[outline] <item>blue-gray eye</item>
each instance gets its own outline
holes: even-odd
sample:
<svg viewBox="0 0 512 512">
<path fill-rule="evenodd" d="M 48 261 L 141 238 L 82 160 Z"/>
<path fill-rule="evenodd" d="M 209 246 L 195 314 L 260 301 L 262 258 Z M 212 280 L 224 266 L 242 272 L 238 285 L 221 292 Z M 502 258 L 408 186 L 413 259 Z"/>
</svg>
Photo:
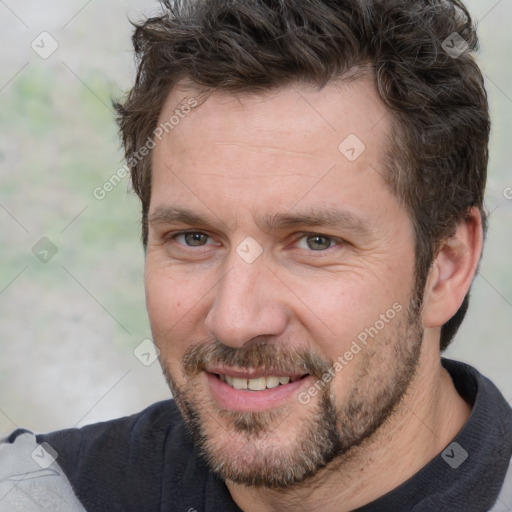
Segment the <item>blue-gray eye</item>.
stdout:
<svg viewBox="0 0 512 512">
<path fill-rule="evenodd" d="M 203 233 L 195 232 L 188 233 L 181 234 L 184 238 L 186 245 L 194 247 L 206 245 L 209 237 Z"/>
<path fill-rule="evenodd" d="M 302 248 L 306 248 L 311 250 L 318 251 L 329 249 L 334 243 L 333 239 L 325 236 L 319 235 L 310 235 L 305 237 L 300 240 L 305 240 L 306 247 L 302 246 Z"/>
</svg>

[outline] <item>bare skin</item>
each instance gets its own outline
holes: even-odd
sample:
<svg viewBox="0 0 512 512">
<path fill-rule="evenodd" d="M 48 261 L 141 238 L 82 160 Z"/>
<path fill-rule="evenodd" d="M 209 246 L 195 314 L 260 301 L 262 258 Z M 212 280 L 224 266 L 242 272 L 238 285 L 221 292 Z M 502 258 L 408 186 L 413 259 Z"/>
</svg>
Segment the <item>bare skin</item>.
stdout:
<svg viewBox="0 0 512 512">
<path fill-rule="evenodd" d="M 176 400 L 184 416 L 195 410 L 212 460 L 225 462 L 224 476 L 232 497 L 244 512 L 312 510 L 346 512 L 370 502 L 401 484 L 443 450 L 466 422 L 471 410 L 454 388 L 450 377 L 440 364 L 439 339 L 441 326 L 457 311 L 471 282 L 482 247 L 481 218 L 474 209 L 439 253 L 428 278 L 421 317 L 409 326 L 407 314 L 414 291 L 414 237 L 411 219 L 384 182 L 382 175 L 384 152 L 388 144 L 389 116 L 370 79 L 360 79 L 348 85 L 329 85 L 320 91 L 296 85 L 263 95 L 235 98 L 225 93 L 214 93 L 164 137 L 154 149 L 148 245 L 146 259 L 146 295 L 153 336 L 161 352 L 160 361 L 177 394 Z M 231 366 L 225 362 L 187 375 L 182 364 L 192 346 L 212 347 L 216 341 L 238 353 L 262 341 L 291 362 L 301 349 L 331 363 L 347 352 L 365 329 L 375 325 L 394 304 L 401 308 L 332 379 L 327 389 L 338 414 L 340 439 L 349 445 L 323 469 L 320 464 L 309 476 L 282 488 L 246 485 L 252 476 L 269 477 L 270 466 L 284 460 L 299 464 L 302 444 L 315 428 L 321 406 L 319 394 L 304 404 L 297 398 L 315 383 L 314 375 L 265 391 L 236 390 L 220 377 L 265 377 L 265 368 Z M 178 87 L 170 93 L 159 120 L 164 123 L 184 97 L 195 92 Z M 261 429 L 257 434 L 235 428 L 234 418 L 261 418 Z M 388 399 L 393 412 L 386 415 L 378 408 Z M 415 372 L 408 376 L 405 358 L 414 362 Z M 349 153 L 343 143 L 351 133 Z M 354 422 L 351 413 L 357 410 L 361 418 Z M 416 341 L 422 350 L 411 350 Z M 383 417 L 376 425 L 373 416 Z"/>
</svg>

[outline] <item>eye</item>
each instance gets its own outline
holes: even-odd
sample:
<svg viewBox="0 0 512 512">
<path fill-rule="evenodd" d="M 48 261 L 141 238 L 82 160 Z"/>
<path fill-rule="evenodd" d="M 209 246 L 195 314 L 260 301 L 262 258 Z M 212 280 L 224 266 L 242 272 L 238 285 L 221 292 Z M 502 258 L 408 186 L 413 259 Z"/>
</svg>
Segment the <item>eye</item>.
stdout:
<svg viewBox="0 0 512 512">
<path fill-rule="evenodd" d="M 182 245 L 193 247 L 197 247 L 207 245 L 210 238 L 209 236 L 203 233 L 199 232 L 187 232 L 175 234 L 172 238 Z"/>
<path fill-rule="evenodd" d="M 318 234 L 311 234 L 301 237 L 297 242 L 297 247 L 308 250 L 319 251 L 323 251 L 328 249 L 338 244 L 336 239 L 326 236 Z"/>
</svg>

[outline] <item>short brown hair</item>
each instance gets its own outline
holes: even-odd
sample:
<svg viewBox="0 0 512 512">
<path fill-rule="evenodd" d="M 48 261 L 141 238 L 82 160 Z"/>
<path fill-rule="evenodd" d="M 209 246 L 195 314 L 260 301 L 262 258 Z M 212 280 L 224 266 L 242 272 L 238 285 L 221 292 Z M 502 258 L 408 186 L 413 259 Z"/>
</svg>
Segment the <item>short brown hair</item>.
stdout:
<svg viewBox="0 0 512 512">
<path fill-rule="evenodd" d="M 136 82 L 123 104 L 117 103 L 118 120 L 134 189 L 142 201 L 143 243 L 147 244 L 147 220 L 151 191 L 151 157 L 140 158 L 138 151 L 154 133 L 164 101 L 177 82 L 187 81 L 203 91 L 218 89 L 235 93 L 257 93 L 300 81 L 322 87 L 330 81 L 342 78 L 359 66 L 370 67 L 381 98 L 390 111 L 392 120 L 385 179 L 398 199 L 408 209 L 415 228 L 416 246 L 416 284 L 422 295 L 428 273 L 439 248 L 472 206 L 477 206 L 481 212 L 485 231 L 486 215 L 483 207 L 490 125 L 487 100 L 482 75 L 470 52 L 477 48 L 477 36 L 467 9 L 459 0 L 163 0 L 163 14 L 136 24 L 133 40 L 138 66 Z M 463 320 L 468 305 L 469 293 L 456 315 L 442 327 L 441 350 L 446 348 Z"/>
</svg>

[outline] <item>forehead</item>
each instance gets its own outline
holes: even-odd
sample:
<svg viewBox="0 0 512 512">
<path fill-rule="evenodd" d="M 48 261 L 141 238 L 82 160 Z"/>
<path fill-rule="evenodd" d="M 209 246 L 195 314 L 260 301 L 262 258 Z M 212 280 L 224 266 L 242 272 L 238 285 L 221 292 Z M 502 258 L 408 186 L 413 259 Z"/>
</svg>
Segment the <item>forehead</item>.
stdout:
<svg viewBox="0 0 512 512">
<path fill-rule="evenodd" d="M 256 94 L 233 94 L 223 91 L 210 92 L 205 98 L 192 88 L 175 87 L 167 98 L 159 119 L 159 126 L 171 126 L 157 143 L 152 156 L 152 191 L 150 211 L 162 206 L 186 205 L 202 211 L 220 209 L 219 198 L 255 211 L 262 209 L 278 214 L 288 210 L 300 201 L 302 206 L 335 208 L 341 202 L 364 205 L 362 194 L 370 194 L 367 188 L 386 189 L 382 176 L 385 154 L 388 147 L 389 113 L 379 97 L 372 79 L 366 77 L 345 83 L 329 84 L 322 89 L 296 84 Z"/>
<path fill-rule="evenodd" d="M 262 92 L 252 93 L 233 93 L 226 91 L 209 91 L 201 93 L 193 88 L 180 83 L 171 91 L 164 104 L 159 119 L 159 125 L 163 125 L 174 117 L 175 126 L 166 134 L 172 143 L 186 146 L 188 141 L 197 142 L 195 134 L 200 133 L 204 138 L 204 128 L 208 126 L 209 136 L 205 143 L 213 136 L 221 142 L 222 137 L 236 134 L 241 142 L 245 139 L 249 142 L 266 144 L 273 149 L 301 153 L 323 151 L 340 151 L 339 144 L 349 136 L 356 136 L 374 151 L 379 148 L 389 129 L 388 111 L 378 95 L 372 75 L 367 73 L 358 79 L 330 83 L 320 89 L 310 84 L 296 83 Z M 199 105 L 188 113 L 187 102 Z M 175 116 L 181 113 L 180 120 Z"/>
</svg>

